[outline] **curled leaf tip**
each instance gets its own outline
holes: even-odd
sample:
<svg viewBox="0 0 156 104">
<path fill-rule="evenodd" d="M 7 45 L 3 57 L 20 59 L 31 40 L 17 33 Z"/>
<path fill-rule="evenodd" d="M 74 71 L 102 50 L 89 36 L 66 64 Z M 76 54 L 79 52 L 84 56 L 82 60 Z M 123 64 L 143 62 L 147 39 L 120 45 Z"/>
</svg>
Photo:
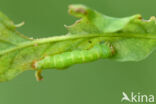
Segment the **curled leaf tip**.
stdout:
<svg viewBox="0 0 156 104">
<path fill-rule="evenodd" d="M 19 28 L 17 27 L 21 27 L 26 23 L 24 21 L 18 24 L 15 24 L 16 27 Z"/>
<path fill-rule="evenodd" d="M 68 13 L 69 11 L 69 15 L 70 14 L 77 17 L 83 17 L 88 14 L 88 8 L 86 6 L 82 5 L 70 5 L 69 8 Z"/>
</svg>

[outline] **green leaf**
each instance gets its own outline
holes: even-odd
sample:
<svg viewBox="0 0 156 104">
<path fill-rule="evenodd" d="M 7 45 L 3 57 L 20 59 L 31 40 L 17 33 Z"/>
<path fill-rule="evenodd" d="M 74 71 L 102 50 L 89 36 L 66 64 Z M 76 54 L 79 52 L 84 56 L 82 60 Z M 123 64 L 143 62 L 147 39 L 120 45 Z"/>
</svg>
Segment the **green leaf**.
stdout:
<svg viewBox="0 0 156 104">
<path fill-rule="evenodd" d="M 6 81 L 12 79 L 20 73 L 26 70 L 33 70 L 38 71 L 37 77 L 41 77 L 40 75 L 41 71 L 33 67 L 35 63 L 47 56 L 52 56 L 60 54 L 71 51 L 78 50 L 78 49 L 83 50 L 89 49 L 98 43 L 102 41 L 112 44 L 115 50 L 115 54 L 110 59 L 121 61 L 139 61 L 145 58 L 155 49 L 156 45 L 156 20 L 153 16 L 150 20 L 143 20 L 140 15 L 136 15 L 128 17 L 122 18 L 113 18 L 102 14 L 85 6 L 81 5 L 70 5 L 69 8 L 69 13 L 74 16 L 75 16 L 81 19 L 77 21 L 72 25 L 66 27 L 69 31 L 67 35 L 51 37 L 50 38 L 36 39 L 32 40 L 22 35 L 16 31 L 16 27 L 4 14 L 0 13 L 0 81 Z M 37 78 L 40 79 L 42 78 Z"/>
<path fill-rule="evenodd" d="M 108 38 L 105 40 L 109 40 L 112 43 L 116 50 L 116 54 L 112 59 L 120 61 L 137 61 L 141 60 L 145 58 L 155 49 L 156 45 L 156 21 L 155 17 L 151 17 L 151 19 L 149 20 L 143 20 L 141 16 L 140 15 L 136 15 L 124 18 L 115 18 L 109 17 L 100 13 L 96 11 L 94 11 L 82 5 L 71 5 L 70 8 L 69 12 L 73 15 L 77 17 L 81 17 L 81 20 L 77 21 L 74 25 L 67 27 L 69 31 L 70 34 L 83 34 L 87 35 L 92 34 L 97 34 Z"/>
</svg>

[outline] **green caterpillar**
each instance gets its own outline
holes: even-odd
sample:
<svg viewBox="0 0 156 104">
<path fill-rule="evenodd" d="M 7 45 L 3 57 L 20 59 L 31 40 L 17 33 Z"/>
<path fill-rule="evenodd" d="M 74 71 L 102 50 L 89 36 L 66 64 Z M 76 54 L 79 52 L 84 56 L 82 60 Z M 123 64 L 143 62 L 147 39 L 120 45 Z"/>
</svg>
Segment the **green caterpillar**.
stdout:
<svg viewBox="0 0 156 104">
<path fill-rule="evenodd" d="M 48 56 L 41 60 L 36 62 L 35 64 L 34 62 L 34 67 L 39 70 L 41 69 L 45 69 L 54 68 L 60 69 L 68 67 L 74 64 L 78 64 L 94 61 L 98 59 L 101 59 L 109 57 L 113 55 L 114 51 L 113 47 L 109 45 L 107 45 L 103 43 L 104 44 L 100 44 L 96 45 L 90 49 L 88 50 L 74 50 L 70 52 L 66 52 L 52 56 Z"/>
</svg>

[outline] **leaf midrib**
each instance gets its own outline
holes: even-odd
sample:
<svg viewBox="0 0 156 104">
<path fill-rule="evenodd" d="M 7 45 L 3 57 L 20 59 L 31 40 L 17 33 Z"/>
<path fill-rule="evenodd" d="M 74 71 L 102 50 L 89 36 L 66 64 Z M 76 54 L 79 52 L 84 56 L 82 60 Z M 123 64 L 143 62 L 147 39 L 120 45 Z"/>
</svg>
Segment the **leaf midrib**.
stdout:
<svg viewBox="0 0 156 104">
<path fill-rule="evenodd" d="M 37 39 L 36 39 L 32 41 L 21 43 L 16 47 L 14 47 L 10 49 L 0 52 L 0 56 L 10 52 L 16 51 L 16 50 L 24 48 L 31 46 L 37 46 L 43 44 L 44 44 L 52 42 L 56 42 L 60 41 L 69 40 L 83 38 L 89 38 L 100 37 L 104 37 L 108 39 L 109 38 L 121 38 L 119 37 L 124 38 L 135 38 L 150 39 L 156 39 L 156 34 L 136 34 L 132 33 L 134 34 L 126 33 L 109 33 L 105 34 L 86 34 L 78 35 L 80 34 L 75 35 L 71 35 L 55 36 L 47 38 Z"/>
</svg>

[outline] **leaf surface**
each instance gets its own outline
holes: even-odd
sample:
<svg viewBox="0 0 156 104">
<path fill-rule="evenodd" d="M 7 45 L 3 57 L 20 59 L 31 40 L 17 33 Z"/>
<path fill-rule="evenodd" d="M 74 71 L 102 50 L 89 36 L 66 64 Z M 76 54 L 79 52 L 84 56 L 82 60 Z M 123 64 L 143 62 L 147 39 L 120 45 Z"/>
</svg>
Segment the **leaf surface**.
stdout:
<svg viewBox="0 0 156 104">
<path fill-rule="evenodd" d="M 70 5 L 69 8 L 69 13 L 74 16 L 75 16 L 81 19 L 77 21 L 72 25 L 66 27 L 69 31 L 67 35 L 51 37 L 47 38 L 37 39 L 32 40 L 24 36 L 16 31 L 16 25 L 14 25 L 12 21 L 7 18 L 3 13 L 0 13 L 0 82 L 9 80 L 13 78 L 20 73 L 26 70 L 38 70 L 33 68 L 33 63 L 42 59 L 47 56 L 52 55 L 60 54 L 64 52 L 71 51 L 79 49 L 83 50 L 92 48 L 96 44 L 102 42 L 111 43 L 115 49 L 115 53 L 113 57 L 109 58 L 118 61 L 139 61 L 145 58 L 155 49 L 156 45 L 156 20 L 153 16 L 150 20 L 143 20 L 140 15 L 136 15 L 128 17 L 122 18 L 115 18 L 104 15 L 83 5 Z"/>
</svg>

